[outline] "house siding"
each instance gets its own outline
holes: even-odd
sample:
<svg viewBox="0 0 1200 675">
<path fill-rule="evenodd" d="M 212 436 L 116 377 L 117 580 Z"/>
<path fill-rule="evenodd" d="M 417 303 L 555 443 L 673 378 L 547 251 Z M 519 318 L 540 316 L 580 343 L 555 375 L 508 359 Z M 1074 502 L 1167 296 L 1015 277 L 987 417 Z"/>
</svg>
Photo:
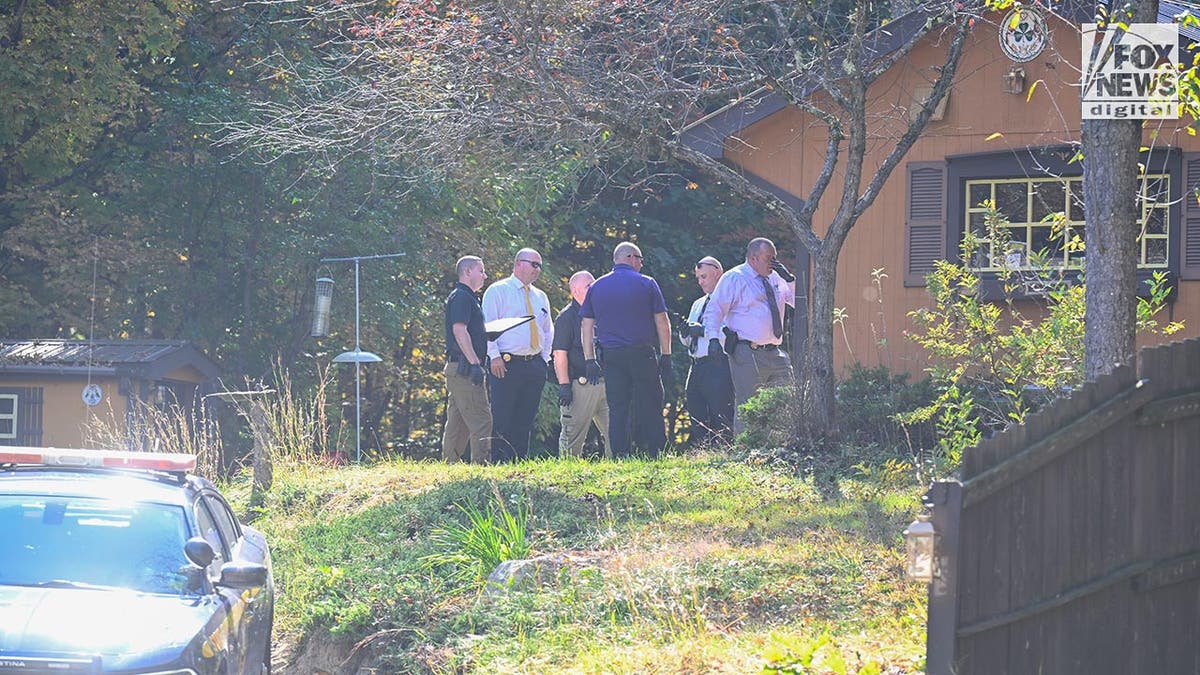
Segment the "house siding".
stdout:
<svg viewBox="0 0 1200 675">
<path fill-rule="evenodd" d="M 939 162 L 948 157 L 1069 143 L 1079 139 L 1080 111 L 1077 82 L 1080 52 L 1078 29 L 1050 15 L 1051 42 L 1039 58 L 1024 64 L 1026 88 L 1020 95 L 1003 93 L 1003 78 L 1013 64 L 999 51 L 995 15 L 989 16 L 970 37 L 941 121 L 932 121 L 852 231 L 840 256 L 835 304 L 848 313 L 844 328 L 834 326 L 835 364 L 840 373 L 855 361 L 919 374 L 927 366 L 927 355 L 905 335 L 915 328 L 907 313 L 929 303 L 925 288 L 905 287 L 907 190 L 906 164 L 916 162 Z M 725 158 L 766 181 L 804 198 L 822 168 L 825 140 L 824 126 L 791 106 L 726 139 Z M 871 135 L 864 171 L 864 185 L 902 132 L 916 91 L 931 85 L 949 40 L 949 35 L 929 38 L 872 86 L 869 125 Z M 1162 319 L 1186 321 L 1183 337 L 1200 336 L 1200 281 L 1179 281 L 1179 294 Z M 1155 128 L 1147 127 L 1146 145 L 1177 148 L 1185 152 L 1200 151 L 1200 142 L 1173 120 Z M 834 215 L 842 174 L 837 173 L 813 221 L 819 235 Z M 876 283 L 871 272 L 880 269 L 887 275 Z M 957 249 L 957 241 L 945 242 L 952 255 Z M 1157 341 L 1142 338 L 1140 345 Z"/>
<path fill-rule="evenodd" d="M 101 386 L 104 398 L 99 405 L 91 409 L 82 401 L 82 392 L 87 383 L 86 378 L 21 378 L 5 377 L 0 382 L 0 386 L 6 389 L 36 388 L 42 391 L 41 414 L 41 447 L 83 448 L 87 435 L 85 431 L 89 425 L 113 425 L 117 419 L 120 425 L 112 428 L 123 429 L 127 405 L 127 399 L 117 393 L 117 381 L 113 378 L 93 378 L 93 382 Z"/>
</svg>

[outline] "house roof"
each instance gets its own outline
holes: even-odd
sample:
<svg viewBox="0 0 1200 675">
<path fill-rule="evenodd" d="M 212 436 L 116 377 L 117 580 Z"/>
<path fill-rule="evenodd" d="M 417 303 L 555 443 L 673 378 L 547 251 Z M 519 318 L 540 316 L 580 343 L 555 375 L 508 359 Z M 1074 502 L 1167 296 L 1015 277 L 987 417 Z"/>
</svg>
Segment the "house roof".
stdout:
<svg viewBox="0 0 1200 675">
<path fill-rule="evenodd" d="M 679 134 L 680 143 L 715 160 L 723 157 L 725 140 L 787 106 L 788 100 L 769 86 L 761 86 L 739 99 L 688 124 Z M 874 30 L 868 37 L 867 55 L 874 57 L 881 57 L 901 47 L 914 31 L 919 30 L 929 16 L 922 10 L 915 10 Z M 1048 11 L 1075 25 L 1094 21 L 1094 3 L 1077 0 L 1052 1 Z M 1190 11 L 1200 17 L 1200 5 L 1174 0 L 1159 0 L 1158 23 L 1173 23 L 1180 14 Z M 1200 28 L 1179 25 L 1180 34 L 1189 41 L 1200 42 Z M 819 90 L 819 84 L 811 79 L 807 82 L 801 80 L 798 95 L 807 97 Z"/>
<path fill-rule="evenodd" d="M 219 366 L 188 341 L 154 340 L 81 340 L 35 339 L 31 340 L 0 340 L 0 372 L 54 372 L 66 374 L 82 369 L 102 369 L 106 371 L 152 378 L 161 377 L 182 367 L 192 366 L 208 379 L 214 379 L 220 372 Z"/>
</svg>

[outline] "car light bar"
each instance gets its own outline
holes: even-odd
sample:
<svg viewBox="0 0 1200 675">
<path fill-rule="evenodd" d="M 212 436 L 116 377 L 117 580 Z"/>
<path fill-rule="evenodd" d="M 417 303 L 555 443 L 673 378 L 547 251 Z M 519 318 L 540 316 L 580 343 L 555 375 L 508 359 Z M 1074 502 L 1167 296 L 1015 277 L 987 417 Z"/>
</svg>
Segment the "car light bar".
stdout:
<svg viewBox="0 0 1200 675">
<path fill-rule="evenodd" d="M 76 467 L 99 467 L 177 472 L 194 471 L 196 464 L 196 456 L 189 454 L 108 450 L 20 447 L 0 447 L 0 464 L 13 464 Z"/>
</svg>

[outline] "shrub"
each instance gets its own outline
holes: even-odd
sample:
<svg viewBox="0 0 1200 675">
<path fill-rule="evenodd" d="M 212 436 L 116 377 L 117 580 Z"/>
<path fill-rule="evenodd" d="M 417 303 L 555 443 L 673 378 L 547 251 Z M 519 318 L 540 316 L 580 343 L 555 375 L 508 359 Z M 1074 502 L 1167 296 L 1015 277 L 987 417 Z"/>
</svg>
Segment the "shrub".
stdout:
<svg viewBox="0 0 1200 675">
<path fill-rule="evenodd" d="M 910 313 L 918 329 L 909 336 L 927 350 L 934 360 L 928 370 L 940 394 L 935 401 L 900 418 L 908 425 L 936 423 L 939 437 L 932 458 L 946 469 L 955 469 L 962 451 L 978 442 L 982 434 L 1022 422 L 1028 412 L 1082 383 L 1085 297 L 1082 272 L 1054 266 L 1046 251 L 1028 252 L 1029 268 L 1014 269 L 1003 265 L 995 274 L 1004 294 L 998 302 L 983 298 L 981 274 L 971 266 L 1024 254 L 1024 245 L 1012 242 L 1008 224 L 992 202 L 984 201 L 986 241 L 970 231 L 963 237 L 959 263 L 939 262 L 926 281 L 933 305 Z M 1160 328 L 1155 318 L 1171 292 L 1165 274 L 1154 274 L 1147 298 L 1138 299 L 1137 330 L 1172 334 L 1182 326 L 1173 322 Z M 1076 236 L 1062 244 L 1067 250 L 1080 251 L 1083 243 Z M 1062 225 L 1055 225 L 1060 237 L 1065 237 Z M 1062 223 L 1061 214 L 1049 217 Z"/>
<path fill-rule="evenodd" d="M 842 438 L 858 445 L 876 445 L 890 450 L 904 448 L 911 442 L 919 448 L 933 441 L 933 425 L 926 423 L 903 424 L 896 416 L 930 404 L 937 398 L 937 391 L 931 379 L 925 378 L 915 383 L 909 383 L 909 373 L 892 373 L 886 366 L 867 367 L 855 362 L 846 378 L 837 387 L 838 423 Z"/>
</svg>

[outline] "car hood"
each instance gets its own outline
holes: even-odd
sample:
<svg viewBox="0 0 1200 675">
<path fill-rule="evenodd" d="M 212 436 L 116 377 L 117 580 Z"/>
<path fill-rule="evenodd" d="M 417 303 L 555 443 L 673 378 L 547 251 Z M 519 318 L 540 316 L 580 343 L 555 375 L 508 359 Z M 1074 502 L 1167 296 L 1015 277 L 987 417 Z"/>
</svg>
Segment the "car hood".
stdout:
<svg viewBox="0 0 1200 675">
<path fill-rule="evenodd" d="M 106 665 L 153 654 L 163 656 L 183 650 L 198 634 L 207 635 L 205 629 L 220 605 L 206 597 L 141 594 L 125 590 L 52 589 L 0 586 L 0 654 L 79 654 L 100 655 Z"/>
</svg>

